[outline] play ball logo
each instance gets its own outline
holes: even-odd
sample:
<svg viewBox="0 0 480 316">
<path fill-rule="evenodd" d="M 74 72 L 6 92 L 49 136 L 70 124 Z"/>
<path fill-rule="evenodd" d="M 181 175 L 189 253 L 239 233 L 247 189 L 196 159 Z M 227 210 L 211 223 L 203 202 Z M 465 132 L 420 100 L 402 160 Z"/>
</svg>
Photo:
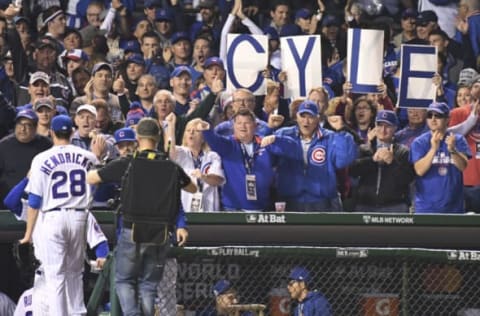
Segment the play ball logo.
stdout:
<svg viewBox="0 0 480 316">
<path fill-rule="evenodd" d="M 324 148 L 322 147 L 316 147 L 318 148 L 314 148 L 311 154 L 311 161 L 315 164 L 321 165 L 325 163 L 326 159 L 326 152 Z"/>
</svg>

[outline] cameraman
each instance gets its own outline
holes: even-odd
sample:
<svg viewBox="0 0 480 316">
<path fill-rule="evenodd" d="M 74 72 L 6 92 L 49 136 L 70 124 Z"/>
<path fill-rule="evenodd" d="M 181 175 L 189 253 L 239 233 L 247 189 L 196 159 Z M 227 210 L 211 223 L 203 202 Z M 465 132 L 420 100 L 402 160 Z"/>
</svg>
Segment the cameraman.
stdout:
<svg viewBox="0 0 480 316">
<path fill-rule="evenodd" d="M 138 123 L 136 137 L 139 146 L 133 156 L 123 157 L 111 162 L 101 169 L 89 171 L 86 181 L 90 184 L 97 184 L 103 182 L 122 182 L 121 208 L 124 219 L 116 251 L 116 288 L 122 310 L 125 315 L 154 315 L 154 302 L 156 294 L 156 288 L 162 276 L 164 263 L 169 247 L 168 236 L 167 232 L 172 232 L 172 226 L 176 226 L 176 236 L 179 246 L 185 245 L 188 237 L 184 211 L 180 207 L 180 188 L 192 193 L 196 192 L 196 187 L 182 169 L 172 162 L 167 160 L 167 154 L 155 150 L 160 139 L 162 132 L 157 122 L 150 118 L 144 118 Z M 149 180 L 144 181 L 146 169 L 150 175 Z M 170 209 L 161 205 L 174 205 L 174 209 Z M 170 214 L 176 216 L 176 223 L 172 218 Z M 159 176 L 163 171 L 166 176 Z M 165 218 L 169 218 L 168 222 L 164 223 Z M 164 188 L 163 192 L 157 188 Z M 140 296 L 141 302 L 136 299 Z"/>
</svg>

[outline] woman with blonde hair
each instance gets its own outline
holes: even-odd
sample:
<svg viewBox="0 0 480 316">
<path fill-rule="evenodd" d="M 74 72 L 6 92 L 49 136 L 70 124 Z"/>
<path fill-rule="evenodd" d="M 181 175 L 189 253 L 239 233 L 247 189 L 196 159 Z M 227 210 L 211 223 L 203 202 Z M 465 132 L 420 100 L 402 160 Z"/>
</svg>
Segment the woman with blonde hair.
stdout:
<svg viewBox="0 0 480 316">
<path fill-rule="evenodd" d="M 198 192 L 193 194 L 182 190 L 181 197 L 183 206 L 186 212 L 215 212 L 220 210 L 220 201 L 219 186 L 225 184 L 225 178 L 220 157 L 216 152 L 211 151 L 204 139 L 202 133 L 196 130 L 196 127 L 201 120 L 200 118 L 193 119 L 187 123 L 183 137 L 181 146 L 174 146 L 175 142 L 175 124 L 176 116 L 172 111 L 166 118 L 167 123 L 166 138 L 167 148 L 170 158 L 179 164 L 192 179 L 198 188 Z"/>
</svg>

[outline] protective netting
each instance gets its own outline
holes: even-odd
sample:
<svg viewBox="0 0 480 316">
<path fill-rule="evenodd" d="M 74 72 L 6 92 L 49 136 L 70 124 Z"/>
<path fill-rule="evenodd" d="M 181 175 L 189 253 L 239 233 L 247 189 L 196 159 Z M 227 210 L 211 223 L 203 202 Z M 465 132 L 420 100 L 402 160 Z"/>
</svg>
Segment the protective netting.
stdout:
<svg viewBox="0 0 480 316">
<path fill-rule="evenodd" d="M 385 249 L 381 250 L 367 249 L 341 249 L 262 247 L 224 247 L 220 248 L 198 248 L 179 251 L 175 254 L 176 260 L 171 259 L 165 268 L 164 279 L 159 287 L 170 293 L 163 297 L 162 290 L 159 295 L 168 300 L 175 300 L 175 304 L 160 301 L 160 315 L 175 315 L 174 306 L 178 304 L 179 315 L 208 315 L 215 309 L 215 299 L 212 289 L 215 283 L 223 278 L 229 280 L 238 292 L 239 304 L 262 304 L 266 306 L 263 314 L 279 316 L 291 315 L 291 304 L 287 287 L 289 271 L 296 266 L 302 266 L 309 270 L 311 275 L 310 288 L 320 291 L 328 300 L 332 307 L 333 315 L 365 315 L 369 316 L 398 315 L 430 315 L 434 316 L 447 315 L 480 315 L 480 276 L 479 253 L 470 251 L 441 251 Z M 176 275 L 176 299 L 171 290 L 175 286 Z"/>
</svg>

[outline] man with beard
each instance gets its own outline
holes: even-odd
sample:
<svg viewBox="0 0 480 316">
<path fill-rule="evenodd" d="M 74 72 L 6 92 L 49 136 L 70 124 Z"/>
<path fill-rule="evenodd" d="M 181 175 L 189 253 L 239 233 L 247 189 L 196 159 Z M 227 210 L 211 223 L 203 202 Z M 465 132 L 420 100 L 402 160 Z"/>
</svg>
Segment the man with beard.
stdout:
<svg viewBox="0 0 480 316">
<path fill-rule="evenodd" d="M 319 291 L 311 291 L 309 287 L 311 282 L 310 272 L 303 267 L 297 266 L 291 270 L 289 277 L 289 282 L 287 286 L 290 296 L 295 303 L 293 315 L 296 316 L 328 316 L 332 315 L 330 305 L 325 297 Z"/>
</svg>

